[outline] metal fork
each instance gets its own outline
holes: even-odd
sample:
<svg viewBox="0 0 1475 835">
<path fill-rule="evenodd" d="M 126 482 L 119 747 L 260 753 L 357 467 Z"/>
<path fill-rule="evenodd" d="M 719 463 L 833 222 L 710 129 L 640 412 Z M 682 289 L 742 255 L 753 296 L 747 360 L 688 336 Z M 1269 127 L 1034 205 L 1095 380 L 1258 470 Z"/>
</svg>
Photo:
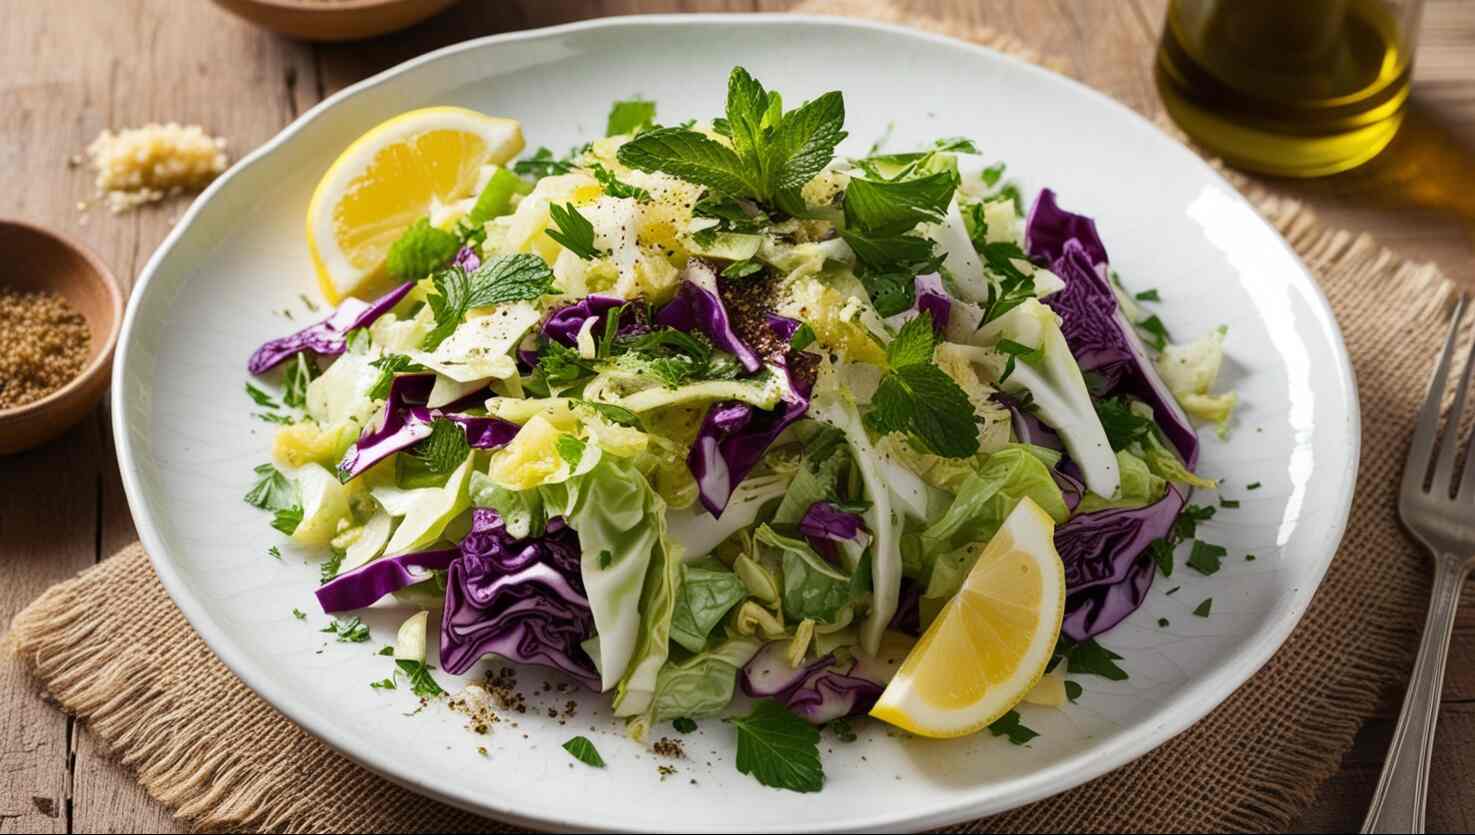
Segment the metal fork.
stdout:
<svg viewBox="0 0 1475 835">
<path fill-rule="evenodd" d="M 1423 833 L 1430 761 L 1445 664 L 1461 588 L 1475 563 L 1475 441 L 1466 455 L 1462 473 L 1455 472 L 1459 446 L 1460 424 L 1475 367 L 1475 344 L 1468 353 L 1448 421 L 1436 449 L 1442 404 L 1454 358 L 1461 319 L 1469 300 L 1463 294 L 1456 304 L 1451 329 L 1418 418 L 1401 485 L 1398 513 L 1406 529 L 1430 552 L 1436 566 L 1431 600 L 1415 667 L 1363 833 Z"/>
</svg>

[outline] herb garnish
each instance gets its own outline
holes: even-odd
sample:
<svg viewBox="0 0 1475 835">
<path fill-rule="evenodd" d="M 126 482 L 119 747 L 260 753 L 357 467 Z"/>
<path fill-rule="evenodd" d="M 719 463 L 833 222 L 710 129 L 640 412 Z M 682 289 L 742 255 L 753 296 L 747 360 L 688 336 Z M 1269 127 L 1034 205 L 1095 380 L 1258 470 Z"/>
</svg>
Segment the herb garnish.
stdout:
<svg viewBox="0 0 1475 835">
<path fill-rule="evenodd" d="M 526 252 L 487 259 L 471 274 L 454 265 L 436 273 L 432 279 L 436 292 L 427 297 L 437 325 L 425 338 L 421 347 L 428 351 L 433 350 L 459 326 L 469 310 L 511 302 L 536 299 L 551 291 L 554 278 L 551 270 L 541 257 Z"/>
<path fill-rule="evenodd" d="M 552 151 L 546 147 L 539 147 L 531 157 L 517 161 L 512 166 L 514 173 L 526 177 L 540 178 L 569 173 L 573 167 L 571 162 L 554 158 Z"/>
<path fill-rule="evenodd" d="M 620 180 L 611 172 L 601 164 L 595 163 L 591 168 L 593 175 L 601 185 L 606 195 L 616 198 L 632 198 L 638 201 L 646 201 L 650 199 L 650 193 L 643 188 L 627 184 Z"/>
<path fill-rule="evenodd" d="M 688 734 L 697 730 L 697 723 L 693 720 L 687 717 L 680 717 L 672 720 L 673 727 L 676 731 L 683 734 Z"/>
<path fill-rule="evenodd" d="M 266 393 L 248 381 L 245 384 L 245 391 L 257 405 L 265 408 L 272 409 L 280 408 L 280 405 L 275 401 Z"/>
<path fill-rule="evenodd" d="M 594 767 L 603 768 L 605 763 L 590 740 L 583 736 L 575 736 L 564 743 L 562 747 L 576 759 L 585 764 Z"/>
<path fill-rule="evenodd" d="M 822 789 L 824 777 L 818 751 L 819 733 L 817 729 L 776 702 L 766 700 L 755 703 L 751 713 L 743 717 L 734 717 L 727 720 L 737 728 L 736 768 L 740 773 L 747 774 L 766 786 L 800 792 L 813 792 Z"/>
<path fill-rule="evenodd" d="M 935 344 L 931 313 L 925 311 L 904 325 L 887 347 L 889 369 L 882 379 L 873 398 L 873 409 L 868 418 L 880 432 L 903 431 L 920 440 L 931 451 L 944 457 L 962 458 L 974 455 L 979 449 L 978 429 L 968 397 L 954 380 L 932 362 Z"/>
<path fill-rule="evenodd" d="M 1020 713 L 1016 710 L 1010 710 L 987 727 L 992 736 L 1006 736 L 1012 745 L 1024 745 L 1038 736 L 1038 733 L 1022 723 Z"/>
<path fill-rule="evenodd" d="M 1063 636 L 1059 640 L 1057 651 L 1065 656 L 1068 673 L 1097 675 L 1115 681 L 1126 680 L 1129 674 L 1115 663 L 1123 657 L 1098 644 L 1094 638 L 1079 642 L 1071 641 Z"/>
<path fill-rule="evenodd" d="M 406 677 L 414 694 L 421 697 L 430 698 L 441 695 L 445 692 L 438 684 L 430 673 L 431 668 L 425 662 L 409 659 L 396 659 L 396 666 Z"/>
<path fill-rule="evenodd" d="M 1194 540 L 1190 555 L 1187 561 L 1188 566 L 1205 575 L 1212 575 L 1220 569 L 1222 559 L 1228 551 L 1223 547 Z"/>
<path fill-rule="evenodd" d="M 460 248 L 460 242 L 456 235 L 431 226 L 428 218 L 420 218 L 405 231 L 391 246 L 385 264 L 386 272 L 393 278 L 401 282 L 421 279 L 450 262 Z"/>
<path fill-rule="evenodd" d="M 584 260 L 592 260 L 600 257 L 604 254 L 596 246 L 594 240 L 595 234 L 592 224 L 571 204 L 550 204 L 548 208 L 550 216 L 558 228 L 550 228 L 546 230 L 547 235 L 568 250 Z"/>
<path fill-rule="evenodd" d="M 272 526 L 286 535 L 291 535 L 304 517 L 296 483 L 283 475 L 270 463 L 257 466 L 254 470 L 258 477 L 257 482 L 243 498 L 247 503 L 274 514 Z"/>
<path fill-rule="evenodd" d="M 305 352 L 296 354 L 285 368 L 283 379 L 284 391 L 281 399 L 288 407 L 301 408 L 306 407 L 306 396 L 308 384 L 320 374 L 317 364 Z"/>
<path fill-rule="evenodd" d="M 637 98 L 613 102 L 607 119 L 606 136 L 614 136 L 636 133 L 652 125 L 656 114 L 656 102 Z"/>
<path fill-rule="evenodd" d="M 1193 610 L 1193 614 L 1198 617 L 1205 618 L 1210 616 L 1212 605 L 1212 598 L 1206 598 Z"/>
<path fill-rule="evenodd" d="M 329 557 L 320 565 L 320 585 L 328 582 L 337 576 L 347 553 L 341 549 L 333 548 L 330 552 Z"/>
<path fill-rule="evenodd" d="M 370 635 L 368 626 L 362 623 L 358 617 L 354 616 L 346 620 L 336 618 L 327 626 L 319 631 L 337 635 L 337 641 L 341 643 L 360 643 L 369 640 Z"/>
<path fill-rule="evenodd" d="M 388 397 L 389 390 L 397 373 L 426 372 L 428 369 L 412 360 L 409 356 L 403 354 L 391 353 L 382 356 L 370 362 L 371 366 L 379 369 L 380 373 L 373 386 L 369 389 L 367 396 L 372 400 L 382 400 Z"/>
</svg>

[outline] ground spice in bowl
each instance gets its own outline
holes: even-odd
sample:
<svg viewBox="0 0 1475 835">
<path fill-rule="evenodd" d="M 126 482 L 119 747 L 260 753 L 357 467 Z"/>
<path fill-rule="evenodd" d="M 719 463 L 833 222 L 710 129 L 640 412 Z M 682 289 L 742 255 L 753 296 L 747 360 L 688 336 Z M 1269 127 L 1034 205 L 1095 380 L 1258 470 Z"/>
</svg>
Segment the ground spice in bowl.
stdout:
<svg viewBox="0 0 1475 835">
<path fill-rule="evenodd" d="M 89 356 L 91 335 L 87 322 L 61 294 L 50 290 L 21 290 L 0 286 L 0 411 L 22 406 L 40 399 L 65 386 L 81 372 Z"/>
</svg>

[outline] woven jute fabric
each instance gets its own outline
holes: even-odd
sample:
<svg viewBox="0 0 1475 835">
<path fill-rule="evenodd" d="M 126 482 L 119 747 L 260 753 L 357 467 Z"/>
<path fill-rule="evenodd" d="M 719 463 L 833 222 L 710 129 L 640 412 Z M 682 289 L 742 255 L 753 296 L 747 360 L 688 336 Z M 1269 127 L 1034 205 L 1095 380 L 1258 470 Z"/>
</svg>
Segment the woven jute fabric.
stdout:
<svg viewBox="0 0 1475 835">
<path fill-rule="evenodd" d="M 1395 486 L 1429 363 L 1439 347 L 1450 288 L 1433 267 L 1406 261 L 1363 235 L 1323 227 L 1302 206 L 1235 181 L 1313 270 L 1336 313 L 1355 367 L 1363 410 L 1362 463 L 1347 536 L 1298 629 L 1260 672 L 1197 725 L 1138 761 L 1061 796 L 1006 814 L 956 827 L 954 831 L 1270 831 L 1283 829 L 1307 808 L 1389 686 L 1406 676 L 1429 586 L 1423 557 L 1400 532 L 1395 517 Z M 451 832 L 501 830 L 501 825 L 416 796 L 350 762 L 276 712 L 232 675 L 187 624 L 162 587 L 138 544 L 51 589 L 16 617 L 6 640 L 60 708 L 76 715 L 156 799 L 198 829 L 309 832 Z M 997 33 L 906 16 L 883 4 L 863 1 L 810 3 L 804 11 L 877 17 L 972 40 L 1054 67 L 1017 40 Z"/>
</svg>

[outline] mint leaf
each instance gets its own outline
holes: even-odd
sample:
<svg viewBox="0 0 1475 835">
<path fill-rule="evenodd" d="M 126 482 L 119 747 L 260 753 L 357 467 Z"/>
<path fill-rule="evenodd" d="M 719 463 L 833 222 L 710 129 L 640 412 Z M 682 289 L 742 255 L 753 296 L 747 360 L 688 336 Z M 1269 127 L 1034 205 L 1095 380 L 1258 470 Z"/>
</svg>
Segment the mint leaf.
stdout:
<svg viewBox="0 0 1475 835">
<path fill-rule="evenodd" d="M 444 418 L 436 418 L 431 425 L 431 434 L 413 446 L 408 451 L 408 455 L 417 461 L 426 473 L 434 475 L 446 475 L 452 472 L 463 463 L 470 452 L 470 447 L 465 435 L 465 431 L 457 424 Z"/>
<path fill-rule="evenodd" d="M 903 368 L 910 365 L 926 364 L 932 361 L 936 339 L 930 312 L 924 310 L 921 314 L 905 323 L 886 348 L 889 366 L 894 370 Z"/>
<path fill-rule="evenodd" d="M 913 412 L 910 426 L 912 433 L 921 439 L 932 452 L 945 457 L 960 458 L 972 456 L 978 452 L 980 444 L 972 405 L 966 394 L 951 377 L 934 364 L 908 366 L 894 372 L 910 390 L 913 398 Z"/>
<path fill-rule="evenodd" d="M 656 104 L 652 101 L 635 98 L 614 102 L 607 117 L 606 136 L 615 136 L 635 133 L 651 125 L 656 115 Z"/>
<path fill-rule="evenodd" d="M 437 325 L 425 338 L 421 346 L 423 350 L 432 351 L 459 326 L 469 310 L 517 301 L 537 299 L 551 290 L 554 278 L 551 270 L 540 256 L 526 253 L 488 258 L 471 274 L 454 265 L 436 273 L 432 279 L 436 292 L 427 297 Z"/>
<path fill-rule="evenodd" d="M 583 736 L 575 736 L 564 743 L 562 747 L 577 760 L 589 766 L 601 768 L 605 767 L 605 763 L 590 740 Z"/>
<path fill-rule="evenodd" d="M 645 201 L 650 199 L 650 193 L 645 189 L 627 184 L 620 180 L 611 172 L 601 164 L 596 163 L 592 166 L 591 171 L 607 195 L 616 198 L 633 198 L 639 201 Z"/>
<path fill-rule="evenodd" d="M 934 244 L 931 240 L 913 235 L 871 236 L 854 229 L 843 229 L 840 234 L 851 247 L 860 263 L 871 273 L 904 273 L 908 279 L 920 273 L 929 271 L 938 265 L 939 261 L 934 251 Z"/>
<path fill-rule="evenodd" d="M 736 767 L 739 772 L 753 777 L 762 785 L 799 792 L 815 792 L 823 788 L 824 776 L 818 753 L 819 731 L 772 700 L 764 700 L 756 703 L 748 716 L 728 719 L 737 729 Z"/>
<path fill-rule="evenodd" d="M 548 236 L 579 257 L 584 260 L 592 260 L 601 256 L 601 251 L 595 246 L 593 225 L 571 204 L 549 204 L 549 215 L 557 226 L 557 230 L 550 228 L 546 230 Z"/>
<path fill-rule="evenodd" d="M 799 189 L 828 165 L 833 158 L 835 148 L 847 135 L 843 128 L 845 115 L 843 97 L 839 91 L 830 91 L 784 115 L 771 136 L 768 152 L 769 187 L 774 194 Z"/>
<path fill-rule="evenodd" d="M 421 218 L 404 231 L 390 248 L 385 264 L 388 274 L 400 282 L 421 279 L 450 262 L 460 247 L 460 242 L 454 234 L 432 227 L 427 218 Z"/>
<path fill-rule="evenodd" d="M 902 181 L 877 181 L 862 179 L 851 179 L 845 192 L 845 207 L 846 224 L 869 236 L 891 236 L 903 234 L 920 223 L 940 221 L 944 217 L 957 185 L 956 175 L 949 170 L 920 178 Z"/>
<path fill-rule="evenodd" d="M 245 391 L 257 405 L 265 408 L 272 409 L 280 408 L 279 404 L 275 401 L 266 393 L 249 382 L 245 382 Z"/>
<path fill-rule="evenodd" d="M 1022 723 L 1020 713 L 1016 710 L 1011 710 L 987 727 L 992 736 L 1006 736 L 1012 745 L 1024 745 L 1038 736 L 1037 732 L 1029 728 Z"/>
<path fill-rule="evenodd" d="M 432 698 L 445 692 L 438 684 L 430 673 L 430 668 L 425 662 L 408 659 L 396 659 L 395 663 L 399 670 L 405 674 L 414 694 L 424 698 Z"/>
<path fill-rule="evenodd" d="M 1221 546 L 1213 545 L 1196 540 L 1193 543 L 1190 555 L 1187 561 L 1188 566 L 1205 575 L 1212 575 L 1220 569 L 1222 559 L 1227 553 L 1227 549 Z"/>
<path fill-rule="evenodd" d="M 660 171 L 712 189 L 726 195 L 738 197 L 758 197 L 761 189 L 733 150 L 694 131 L 681 128 L 657 128 L 641 134 L 618 149 L 617 157 L 621 164 L 633 169 L 651 172 Z"/>
</svg>

